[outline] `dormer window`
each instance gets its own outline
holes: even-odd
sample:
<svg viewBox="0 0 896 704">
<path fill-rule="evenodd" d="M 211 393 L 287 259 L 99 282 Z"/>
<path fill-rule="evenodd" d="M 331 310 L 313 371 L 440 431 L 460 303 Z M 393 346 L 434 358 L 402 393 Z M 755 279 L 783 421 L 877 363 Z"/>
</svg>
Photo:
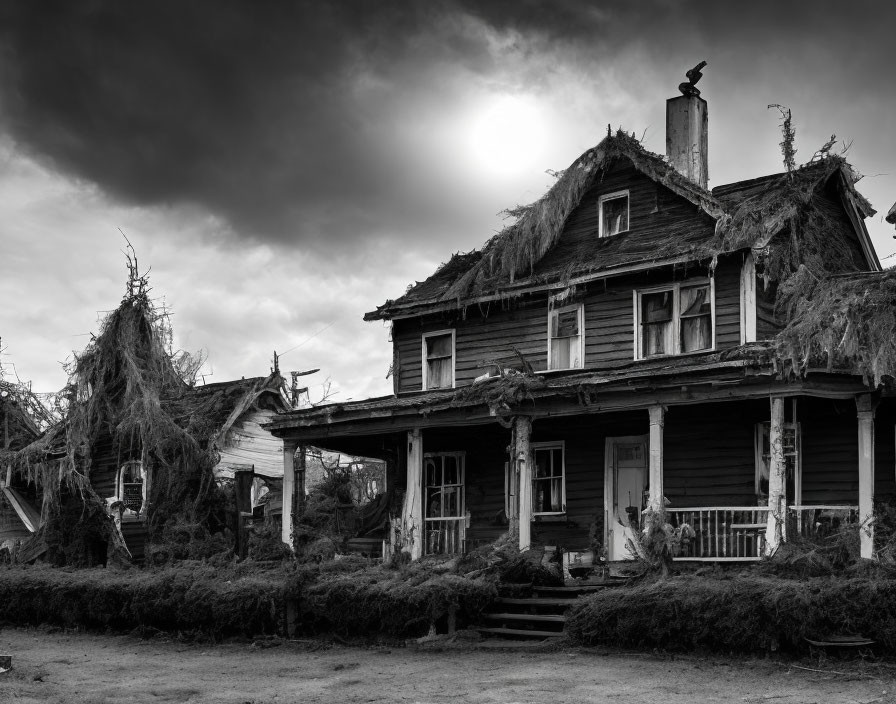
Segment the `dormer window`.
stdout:
<svg viewBox="0 0 896 704">
<path fill-rule="evenodd" d="M 579 368 L 583 368 L 583 304 L 576 304 L 551 309 L 549 313 L 548 346 L 548 370 L 559 370 Z"/>
<path fill-rule="evenodd" d="M 600 196 L 598 204 L 599 218 L 599 230 L 601 238 L 627 231 L 629 227 L 629 192 L 625 190 Z"/>
<path fill-rule="evenodd" d="M 423 334 L 423 390 L 454 388 L 454 364 L 455 336 L 453 330 L 449 330 Z"/>
</svg>

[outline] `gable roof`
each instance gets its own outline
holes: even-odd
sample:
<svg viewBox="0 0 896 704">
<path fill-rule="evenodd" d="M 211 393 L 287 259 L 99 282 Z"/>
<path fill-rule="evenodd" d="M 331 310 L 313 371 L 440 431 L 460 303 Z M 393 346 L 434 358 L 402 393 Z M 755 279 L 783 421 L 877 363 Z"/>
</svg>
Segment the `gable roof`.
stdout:
<svg viewBox="0 0 896 704">
<path fill-rule="evenodd" d="M 714 259 L 724 253 L 767 245 L 772 237 L 789 226 L 792 216 L 836 173 L 846 198 L 851 198 L 858 212 L 852 222 L 871 268 L 880 268 L 861 218 L 874 212 L 869 203 L 853 189 L 856 176 L 842 157 L 829 156 L 791 172 L 738 182 L 707 191 L 677 172 L 663 157 L 645 150 L 635 138 L 619 131 L 582 155 L 565 171 L 543 197 L 531 205 L 507 212 L 518 219 L 488 241 L 481 250 L 456 254 L 424 282 L 416 282 L 401 298 L 390 300 L 364 316 L 364 320 L 389 319 L 462 306 L 524 292 L 574 284 L 596 278 L 655 266 Z M 565 223 L 586 192 L 605 171 L 619 160 L 626 160 L 640 173 L 695 205 L 710 223 L 715 220 L 715 233 L 710 235 L 703 228 L 678 228 L 673 232 L 660 233 L 634 230 L 611 237 L 594 239 L 562 256 L 547 257 L 563 234 Z"/>
</svg>

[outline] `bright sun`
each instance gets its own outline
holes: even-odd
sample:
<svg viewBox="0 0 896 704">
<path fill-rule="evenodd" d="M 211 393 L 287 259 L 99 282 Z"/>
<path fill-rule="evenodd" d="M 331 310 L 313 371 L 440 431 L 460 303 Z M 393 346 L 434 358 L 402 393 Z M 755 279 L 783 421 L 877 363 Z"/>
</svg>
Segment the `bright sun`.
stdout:
<svg viewBox="0 0 896 704">
<path fill-rule="evenodd" d="M 471 121 L 467 141 L 475 167 L 494 176 L 504 176 L 534 168 L 544 168 L 538 164 L 542 155 L 543 136 L 543 123 L 534 98 L 526 96 L 503 95 L 491 98 L 475 115 Z"/>
</svg>

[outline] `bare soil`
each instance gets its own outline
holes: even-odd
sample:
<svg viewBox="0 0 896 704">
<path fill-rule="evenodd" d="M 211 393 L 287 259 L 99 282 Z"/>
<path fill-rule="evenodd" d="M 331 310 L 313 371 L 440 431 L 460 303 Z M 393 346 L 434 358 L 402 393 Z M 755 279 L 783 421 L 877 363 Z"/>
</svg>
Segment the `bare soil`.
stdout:
<svg viewBox="0 0 896 704">
<path fill-rule="evenodd" d="M 401 702 L 426 704 L 443 702 L 573 704 L 588 702 L 687 704 L 698 702 L 740 702 L 784 704 L 896 702 L 896 667 L 890 664 L 828 659 L 802 662 L 689 656 L 681 657 L 560 648 L 507 651 L 472 643 L 429 643 L 424 647 L 334 647 L 321 641 L 283 642 L 275 640 L 217 645 L 186 644 L 160 636 L 150 640 L 120 636 L 7 629 L 0 632 L 0 654 L 12 654 L 14 669 L 0 676 L 0 702 L 33 703 L 82 702 L 101 703 L 226 702 L 260 704 L 264 702 L 392 703 Z"/>
</svg>

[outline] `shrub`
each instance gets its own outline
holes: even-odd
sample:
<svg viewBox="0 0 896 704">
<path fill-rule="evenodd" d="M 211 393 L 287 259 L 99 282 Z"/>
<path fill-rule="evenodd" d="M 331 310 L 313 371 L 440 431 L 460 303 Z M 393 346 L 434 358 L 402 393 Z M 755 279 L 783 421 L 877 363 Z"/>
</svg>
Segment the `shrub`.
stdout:
<svg viewBox="0 0 896 704">
<path fill-rule="evenodd" d="M 798 651 L 807 648 L 803 638 L 821 638 L 841 634 L 860 634 L 878 641 L 888 649 L 896 649 L 896 580 L 872 577 L 821 578 L 790 580 L 741 575 L 718 578 L 688 576 L 602 591 L 581 601 L 568 615 L 567 627 L 570 637 L 584 645 L 610 644 L 623 647 L 644 647 L 680 650 L 710 649 L 718 651 L 761 652 L 776 650 Z"/>
</svg>

